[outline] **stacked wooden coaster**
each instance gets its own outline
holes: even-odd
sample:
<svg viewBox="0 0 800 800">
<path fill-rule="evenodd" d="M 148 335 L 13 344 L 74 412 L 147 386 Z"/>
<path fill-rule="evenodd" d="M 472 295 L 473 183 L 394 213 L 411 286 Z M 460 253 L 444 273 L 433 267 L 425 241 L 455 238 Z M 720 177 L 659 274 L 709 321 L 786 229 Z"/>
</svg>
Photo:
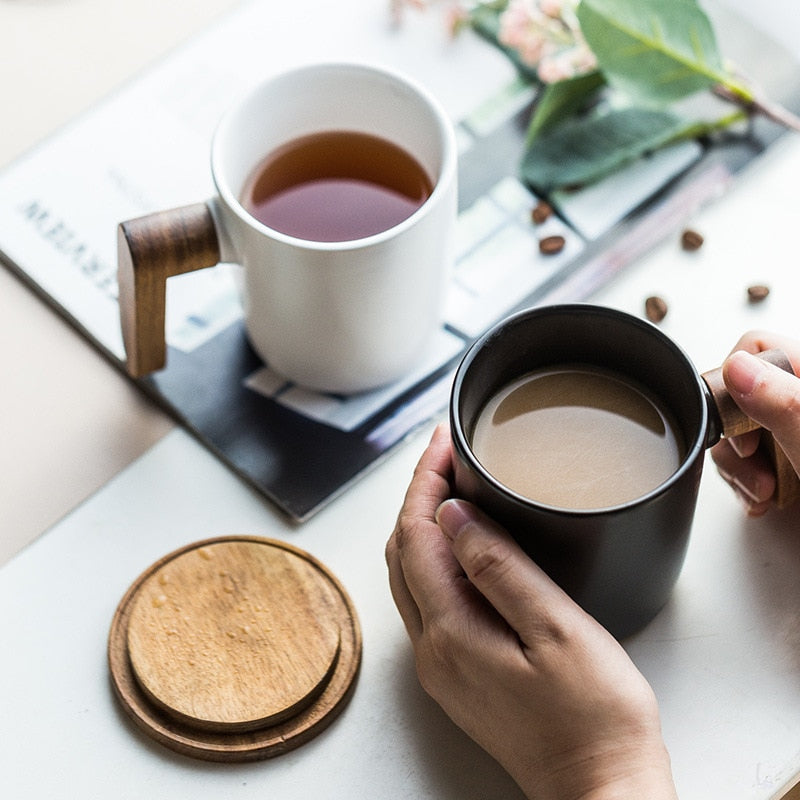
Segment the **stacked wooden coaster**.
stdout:
<svg viewBox="0 0 800 800">
<path fill-rule="evenodd" d="M 269 757 L 297 747 L 321 732 L 341 711 L 351 694 L 361 661 L 361 632 L 353 604 L 337 579 L 314 557 L 286 543 L 256 537 L 236 537 L 200 541 L 168 555 L 146 570 L 129 589 L 116 611 L 109 634 L 108 656 L 113 686 L 124 710 L 143 731 L 169 748 L 190 756 L 217 761 L 243 761 Z"/>
</svg>

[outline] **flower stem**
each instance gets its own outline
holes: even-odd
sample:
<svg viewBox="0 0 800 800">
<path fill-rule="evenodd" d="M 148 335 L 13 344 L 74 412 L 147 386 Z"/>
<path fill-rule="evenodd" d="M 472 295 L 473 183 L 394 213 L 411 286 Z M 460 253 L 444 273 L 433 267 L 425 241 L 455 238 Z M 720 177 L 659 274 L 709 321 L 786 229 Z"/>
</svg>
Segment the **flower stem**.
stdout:
<svg viewBox="0 0 800 800">
<path fill-rule="evenodd" d="M 757 113 L 791 130 L 800 132 L 800 118 L 781 105 L 755 94 L 751 95 L 749 99 L 745 99 L 725 86 L 718 83 L 713 89 L 714 94 L 726 100 L 741 106 L 750 113 Z"/>
</svg>

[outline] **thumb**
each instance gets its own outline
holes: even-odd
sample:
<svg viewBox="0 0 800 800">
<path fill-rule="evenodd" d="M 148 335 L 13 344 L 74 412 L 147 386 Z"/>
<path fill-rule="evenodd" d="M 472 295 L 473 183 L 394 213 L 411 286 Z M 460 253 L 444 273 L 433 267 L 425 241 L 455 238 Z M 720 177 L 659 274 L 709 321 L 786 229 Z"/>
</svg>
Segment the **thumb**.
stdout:
<svg viewBox="0 0 800 800">
<path fill-rule="evenodd" d="M 796 469 L 800 468 L 800 379 L 789 373 L 745 351 L 736 351 L 723 364 L 723 378 L 732 398 L 743 412 L 760 425 L 770 431 Z"/>
<path fill-rule="evenodd" d="M 471 504 L 460 500 L 451 499 L 444 502 L 437 511 L 437 520 L 445 536 L 451 541 L 454 554 L 473 585 L 529 646 L 534 641 L 547 635 L 558 619 L 576 615 L 588 618 L 584 613 L 522 550 L 506 531 Z"/>
</svg>

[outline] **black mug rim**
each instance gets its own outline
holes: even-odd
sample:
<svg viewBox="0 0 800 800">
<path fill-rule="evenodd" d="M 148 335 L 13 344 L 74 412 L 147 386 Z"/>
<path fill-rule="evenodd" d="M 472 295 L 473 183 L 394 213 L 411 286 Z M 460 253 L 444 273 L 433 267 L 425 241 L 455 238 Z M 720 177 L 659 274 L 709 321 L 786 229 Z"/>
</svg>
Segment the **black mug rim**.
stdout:
<svg viewBox="0 0 800 800">
<path fill-rule="evenodd" d="M 449 410 L 452 442 L 459 454 L 467 461 L 471 469 L 499 494 L 520 505 L 563 516 L 594 517 L 615 514 L 647 503 L 666 492 L 685 475 L 708 445 L 710 421 L 706 390 L 701 377 L 686 353 L 676 342 L 650 322 L 621 310 L 588 303 L 571 303 L 535 307 L 521 310 L 499 321 L 473 343 L 462 358 L 457 368 L 452 385 Z M 700 416 L 693 441 L 686 443 L 686 450 L 679 466 L 667 479 L 650 491 L 624 503 L 596 508 L 574 509 L 551 505 L 534 500 L 511 489 L 492 475 L 481 463 L 474 453 L 461 420 L 460 400 L 464 383 L 476 358 L 490 341 L 500 336 L 508 329 L 531 317 L 561 316 L 587 313 L 602 318 L 612 318 L 644 331 L 661 342 L 683 365 L 695 384 Z"/>
</svg>

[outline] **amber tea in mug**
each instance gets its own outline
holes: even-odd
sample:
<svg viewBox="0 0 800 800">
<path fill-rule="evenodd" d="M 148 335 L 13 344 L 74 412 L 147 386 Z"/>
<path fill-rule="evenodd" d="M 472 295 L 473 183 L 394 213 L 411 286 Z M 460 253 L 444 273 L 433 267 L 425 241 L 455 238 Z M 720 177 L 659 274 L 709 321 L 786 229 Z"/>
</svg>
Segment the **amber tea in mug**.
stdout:
<svg viewBox="0 0 800 800">
<path fill-rule="evenodd" d="M 390 229 L 404 221 L 423 205 L 433 190 L 432 181 L 418 161 L 401 147 L 381 137 L 366 132 L 337 130 L 312 133 L 287 142 L 266 156 L 252 172 L 244 188 L 242 204 L 258 220 L 272 229 L 296 238 L 319 242 L 344 242 L 366 238 Z"/>
<path fill-rule="evenodd" d="M 566 509 L 600 509 L 628 502 L 649 493 L 669 478 L 679 467 L 685 451 L 681 436 L 669 410 L 651 391 L 610 370 L 580 364 L 534 371 L 506 384 L 490 398 L 476 418 L 471 443 L 476 457 L 495 478 L 512 490 L 539 503 Z"/>
</svg>

